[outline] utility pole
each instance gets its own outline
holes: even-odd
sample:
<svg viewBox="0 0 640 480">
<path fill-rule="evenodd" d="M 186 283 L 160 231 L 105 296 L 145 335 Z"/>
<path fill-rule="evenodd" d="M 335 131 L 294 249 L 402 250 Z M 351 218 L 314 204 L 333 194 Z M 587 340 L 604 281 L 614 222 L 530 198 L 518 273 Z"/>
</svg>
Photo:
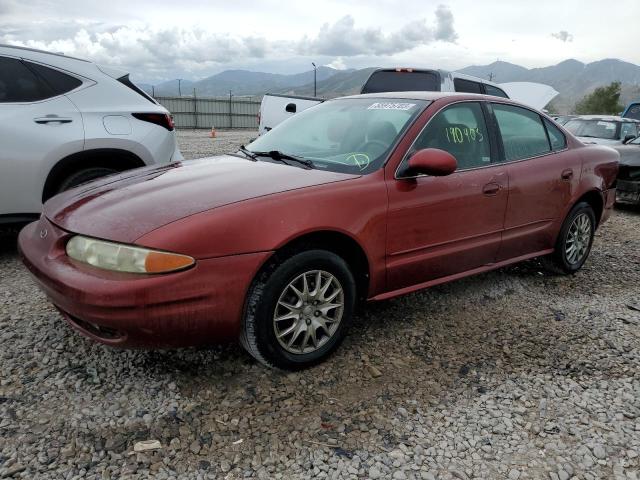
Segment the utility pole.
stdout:
<svg viewBox="0 0 640 480">
<path fill-rule="evenodd" d="M 315 63 L 313 61 L 312 64 L 314 68 L 314 97 L 318 96 L 317 95 L 317 68 Z"/>
<path fill-rule="evenodd" d="M 155 86 L 152 85 L 152 97 L 156 98 L 155 97 Z"/>
<path fill-rule="evenodd" d="M 181 91 L 181 83 L 182 79 L 178 79 L 178 84 L 179 94 L 180 98 L 182 96 Z"/>
<path fill-rule="evenodd" d="M 490 72 L 488 77 L 489 81 L 492 81 L 493 79 L 493 72 Z"/>
</svg>

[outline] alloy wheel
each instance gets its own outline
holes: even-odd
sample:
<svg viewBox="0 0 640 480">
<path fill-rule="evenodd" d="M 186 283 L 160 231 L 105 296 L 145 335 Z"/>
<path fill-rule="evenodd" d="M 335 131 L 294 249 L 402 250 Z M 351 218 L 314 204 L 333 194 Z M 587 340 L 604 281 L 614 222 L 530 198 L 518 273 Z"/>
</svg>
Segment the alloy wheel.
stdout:
<svg viewBox="0 0 640 480">
<path fill-rule="evenodd" d="M 341 322 L 344 310 L 344 291 L 338 279 L 330 273 L 322 270 L 311 270 L 295 277 L 283 290 L 276 305 L 273 317 L 273 326 L 276 337 L 280 345 L 287 351 L 294 354 L 307 354 L 316 351 L 328 342 L 335 333 Z"/>
<path fill-rule="evenodd" d="M 565 252 L 566 258 L 569 264 L 573 265 L 577 264 L 583 260 L 587 253 L 589 248 L 591 239 L 593 226 L 590 217 L 585 213 L 581 213 L 574 218 L 569 228 L 565 245 Z"/>
</svg>

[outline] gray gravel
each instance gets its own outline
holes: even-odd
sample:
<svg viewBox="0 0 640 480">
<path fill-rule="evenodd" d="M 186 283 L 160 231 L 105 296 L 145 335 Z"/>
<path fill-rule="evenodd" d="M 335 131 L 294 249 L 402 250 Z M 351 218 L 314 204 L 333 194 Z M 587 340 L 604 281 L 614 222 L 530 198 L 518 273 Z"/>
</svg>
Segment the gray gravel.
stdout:
<svg viewBox="0 0 640 480">
<path fill-rule="evenodd" d="M 640 474 L 640 210 L 617 211 L 597 235 L 595 247 L 585 268 L 572 278 L 543 275 L 534 261 L 366 307 L 355 321 L 350 334 L 336 355 L 323 364 L 305 372 L 286 374 L 265 370 L 237 346 L 155 352 L 114 350 L 83 339 L 69 329 L 19 263 L 12 235 L 4 236 L 0 252 L 0 478 L 227 478 L 515 479 L 636 479 Z M 188 156 L 212 154 L 218 145 L 245 141 L 250 132 L 233 132 L 212 141 L 202 132 L 179 132 L 189 143 Z M 162 449 L 133 454 L 136 441 L 159 439 Z"/>
</svg>

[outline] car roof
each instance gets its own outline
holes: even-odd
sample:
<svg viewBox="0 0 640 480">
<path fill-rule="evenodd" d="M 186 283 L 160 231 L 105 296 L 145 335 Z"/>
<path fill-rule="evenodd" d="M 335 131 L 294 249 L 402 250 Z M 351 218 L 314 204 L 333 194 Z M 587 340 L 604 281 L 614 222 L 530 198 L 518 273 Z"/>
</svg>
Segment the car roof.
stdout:
<svg viewBox="0 0 640 480">
<path fill-rule="evenodd" d="M 406 91 L 402 92 L 384 92 L 352 95 L 338 98 L 376 98 L 416 100 L 420 100 L 433 101 L 449 97 L 467 97 L 472 98 L 485 99 L 488 97 L 510 101 L 509 99 L 498 97 L 494 97 L 487 95 L 476 94 L 461 92 L 447 92 L 425 91 Z"/>
<path fill-rule="evenodd" d="M 57 53 L 44 50 L 27 47 L 19 46 L 4 44 L 0 44 L 0 48 L 5 49 L 14 49 L 20 51 L 32 52 L 34 53 L 50 55 L 61 57 L 68 59 L 76 60 L 90 63 L 89 60 L 79 58 L 66 55 L 62 53 Z"/>
</svg>

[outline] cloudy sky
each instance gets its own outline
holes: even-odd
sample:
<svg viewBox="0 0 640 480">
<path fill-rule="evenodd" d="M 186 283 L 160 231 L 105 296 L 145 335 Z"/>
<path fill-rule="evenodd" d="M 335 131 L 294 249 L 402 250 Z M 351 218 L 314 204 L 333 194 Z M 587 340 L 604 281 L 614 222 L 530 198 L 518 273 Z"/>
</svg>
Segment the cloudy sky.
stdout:
<svg viewBox="0 0 640 480">
<path fill-rule="evenodd" d="M 308 2 L 289 0 L 181 1 L 151 0 L 0 0 L 0 43 L 16 44 L 56 51 L 135 71 L 135 80 L 154 83 L 173 78 L 199 79 L 229 68 L 242 68 L 279 73 L 291 73 L 309 70 L 311 61 L 340 68 L 359 68 L 367 66 L 426 66 L 454 69 L 473 64 L 485 64 L 499 59 L 529 67 L 546 66 L 571 57 L 586 62 L 607 58 L 619 58 L 640 65 L 640 44 L 637 37 L 640 1 L 562 0 L 513 1 L 509 0 L 367 0 Z"/>
</svg>

